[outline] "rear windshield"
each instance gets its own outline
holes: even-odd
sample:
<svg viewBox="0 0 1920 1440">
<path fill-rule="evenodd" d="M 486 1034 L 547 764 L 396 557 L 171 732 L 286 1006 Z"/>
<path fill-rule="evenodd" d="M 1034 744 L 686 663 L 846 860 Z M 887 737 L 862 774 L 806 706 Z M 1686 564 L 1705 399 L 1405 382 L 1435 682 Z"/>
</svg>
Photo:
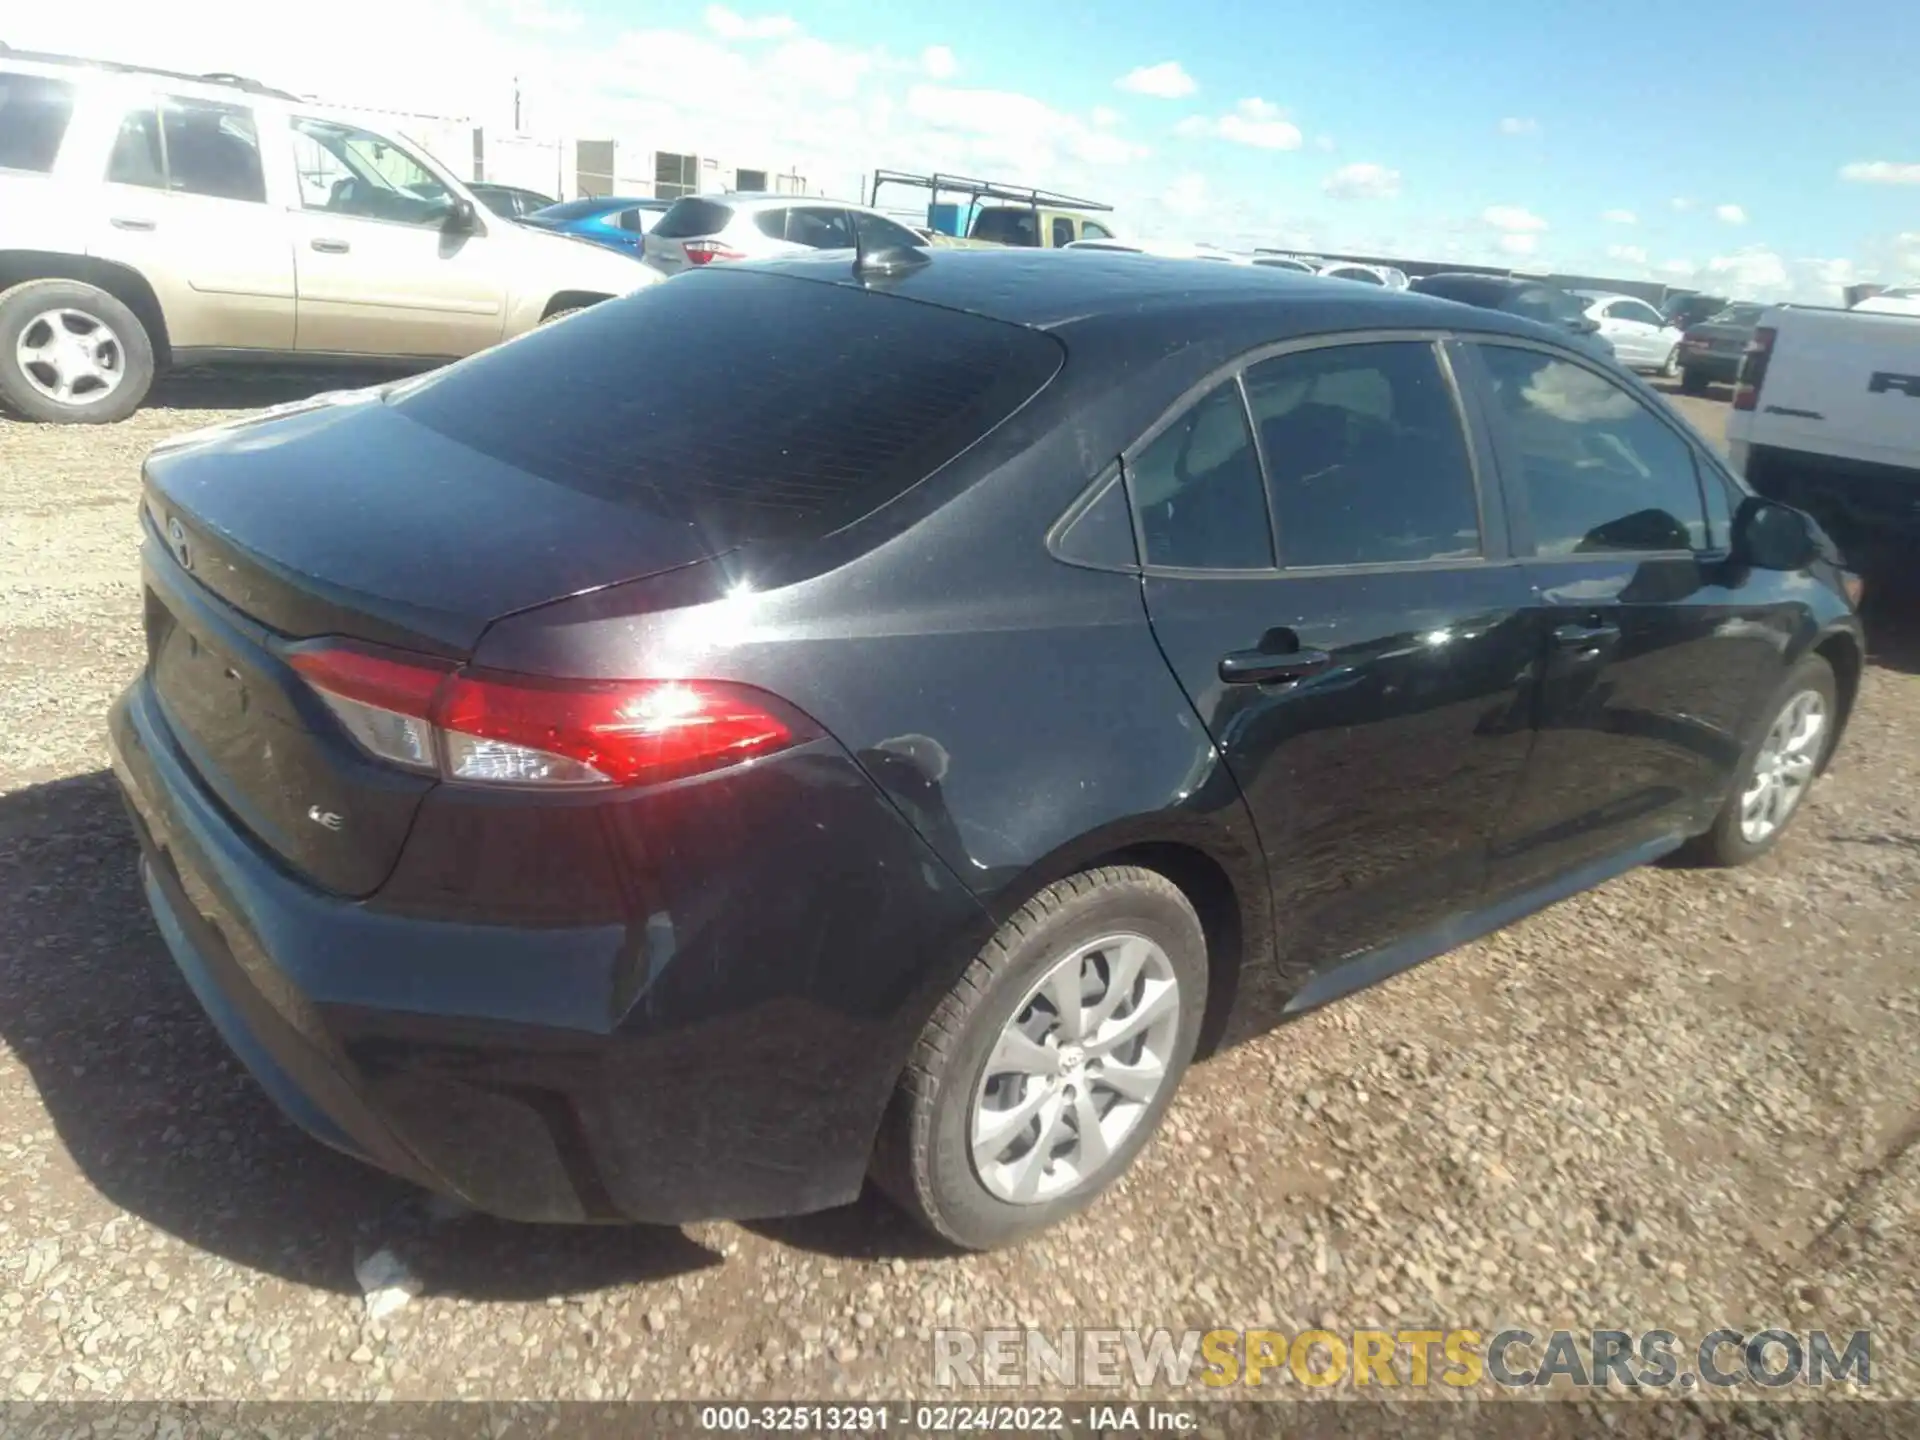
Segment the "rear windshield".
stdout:
<svg viewBox="0 0 1920 1440">
<path fill-rule="evenodd" d="M 389 402 L 403 414 L 472 449 L 565 486 L 695 525 L 717 550 L 761 540 L 809 538 L 833 532 L 899 496 L 1000 424 L 1053 378 L 1064 358 L 1060 343 L 1036 330 L 843 285 L 735 270 L 690 274 L 539 330 L 438 373 Z"/>
<path fill-rule="evenodd" d="M 683 197 L 674 203 L 653 227 L 651 233 L 664 238 L 683 238 L 712 235 L 722 232 L 730 222 L 733 214 L 731 207 L 714 201 Z"/>
<path fill-rule="evenodd" d="M 0 168 L 46 173 L 51 171 L 71 116 L 74 91 L 72 83 L 34 75 L 0 72 Z"/>
</svg>

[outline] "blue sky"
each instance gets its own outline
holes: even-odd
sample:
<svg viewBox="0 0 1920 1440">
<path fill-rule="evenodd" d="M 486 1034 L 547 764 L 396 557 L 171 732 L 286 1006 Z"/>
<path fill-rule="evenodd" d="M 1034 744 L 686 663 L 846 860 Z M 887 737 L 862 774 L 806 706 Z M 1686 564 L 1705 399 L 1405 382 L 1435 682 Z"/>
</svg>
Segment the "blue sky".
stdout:
<svg viewBox="0 0 1920 1440">
<path fill-rule="evenodd" d="M 964 6 L 879 4 L 874 0 L 730 0 L 729 6 L 610 0 L 333 0 L 327 25 L 263 28 L 249 0 L 98 0 L 81 15 L 36 6 L 16 40 L 95 51 L 110 34 L 117 58 L 243 71 L 333 97 L 502 123 L 519 76 L 529 129 L 548 134 L 614 136 L 639 177 L 649 150 L 692 149 L 733 164 L 797 170 L 817 189 L 849 195 L 872 166 L 939 167 L 1073 190 L 1115 202 L 1122 225 L 1144 235 L 1398 253 L 1654 276 L 1772 298 L 1838 299 L 1838 286 L 1857 278 L 1920 278 L 1920 22 L 1891 0 L 1825 6 L 1764 0 L 1717 7 L 1646 3 L 1518 8 L 1482 0 L 1341 0 L 1310 5 L 1198 0 L 1179 6 L 1136 0 L 972 0 Z"/>
</svg>

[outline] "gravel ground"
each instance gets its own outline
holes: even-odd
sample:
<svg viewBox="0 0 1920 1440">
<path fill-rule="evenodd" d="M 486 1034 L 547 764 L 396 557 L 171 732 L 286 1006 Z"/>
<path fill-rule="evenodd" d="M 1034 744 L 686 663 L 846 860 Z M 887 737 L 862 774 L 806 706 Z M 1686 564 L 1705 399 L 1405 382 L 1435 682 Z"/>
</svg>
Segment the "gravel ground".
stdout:
<svg viewBox="0 0 1920 1440">
<path fill-rule="evenodd" d="M 1920 778 L 1920 645 L 1911 596 L 1875 618 L 1875 657 L 1845 752 L 1780 850 L 1744 873 L 1646 869 L 1198 1067 L 1136 1171 L 1090 1215 L 1014 1253 L 961 1259 L 937 1253 L 879 1201 L 780 1224 L 539 1230 L 450 1215 L 295 1132 L 229 1056 L 164 953 L 134 883 L 134 849 L 104 770 L 103 710 L 140 663 L 134 502 L 137 459 L 158 437 L 289 396 L 285 385 L 177 381 L 133 421 L 103 431 L 0 424 L 0 1301 L 0 1398 L 922 1396 L 931 1389 L 931 1327 L 1472 1325 L 1791 1328 L 1875 1329 L 1874 1392 L 1920 1394 L 1908 1340 L 1920 1322 L 1920 1265 L 1907 1240 L 1920 1203 L 1920 977 Z M 1687 410 L 1717 437 L 1722 405 L 1687 400 Z"/>
</svg>

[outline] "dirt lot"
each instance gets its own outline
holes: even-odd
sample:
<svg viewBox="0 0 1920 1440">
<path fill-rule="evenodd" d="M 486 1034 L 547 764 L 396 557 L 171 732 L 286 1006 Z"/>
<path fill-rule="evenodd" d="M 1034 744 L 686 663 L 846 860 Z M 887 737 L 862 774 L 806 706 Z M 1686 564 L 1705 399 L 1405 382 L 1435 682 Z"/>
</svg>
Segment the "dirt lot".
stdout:
<svg viewBox="0 0 1920 1440">
<path fill-rule="evenodd" d="M 1920 1208 L 1920 778 L 1920 606 L 1909 596 L 1874 617 L 1875 658 L 1845 752 L 1778 853 L 1740 874 L 1646 869 L 1204 1065 L 1191 1076 L 1165 1132 L 1118 1192 L 1069 1228 L 1014 1253 L 961 1259 L 935 1253 L 878 1201 L 781 1224 L 543 1231 L 451 1216 L 295 1132 L 229 1056 L 164 953 L 135 887 L 133 846 L 103 769 L 102 713 L 140 662 L 134 503 L 137 459 L 157 437 L 288 395 L 283 387 L 178 382 L 132 422 L 103 431 L 0 425 L 0 1325 L 0 1397 L 553 1397 L 927 1394 L 933 1326 L 1164 1326 L 1551 1325 L 1875 1331 L 1873 1391 L 1920 1395 L 1910 1337 L 1920 1331 L 1920 1259 L 1907 1239 Z M 375 1319 L 362 1290 L 401 1273 L 418 1297 Z M 1722 405 L 1686 400 L 1687 411 L 1717 436 Z"/>
</svg>

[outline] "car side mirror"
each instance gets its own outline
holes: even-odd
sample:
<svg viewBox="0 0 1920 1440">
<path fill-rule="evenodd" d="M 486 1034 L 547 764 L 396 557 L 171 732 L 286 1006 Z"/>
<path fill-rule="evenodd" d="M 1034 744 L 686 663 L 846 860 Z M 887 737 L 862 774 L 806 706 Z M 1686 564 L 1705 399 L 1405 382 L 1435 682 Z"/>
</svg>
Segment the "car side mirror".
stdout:
<svg viewBox="0 0 1920 1440">
<path fill-rule="evenodd" d="M 463 198 L 455 198 L 446 220 L 446 229 L 452 233 L 469 234 L 477 232 L 480 228 L 478 212 L 473 202 Z"/>
<path fill-rule="evenodd" d="M 1733 519 L 1731 553 L 1735 560 L 1756 569 L 1785 572 L 1803 569 L 1818 558 L 1822 546 L 1812 518 L 1794 507 L 1753 495 L 1742 501 Z"/>
</svg>

